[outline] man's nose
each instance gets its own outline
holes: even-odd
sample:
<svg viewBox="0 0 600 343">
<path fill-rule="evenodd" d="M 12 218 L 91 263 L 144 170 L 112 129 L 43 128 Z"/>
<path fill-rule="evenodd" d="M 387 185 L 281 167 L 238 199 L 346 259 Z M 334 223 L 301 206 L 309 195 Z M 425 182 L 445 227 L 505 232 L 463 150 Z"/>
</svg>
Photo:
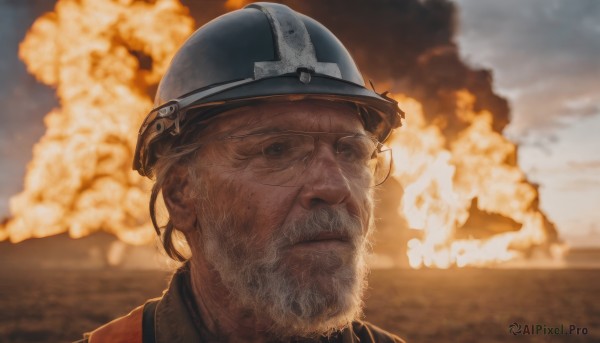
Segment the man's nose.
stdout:
<svg viewBox="0 0 600 343">
<path fill-rule="evenodd" d="M 300 201 L 302 206 L 306 209 L 313 209 L 320 206 L 330 206 L 343 204 L 350 198 L 351 192 L 349 181 L 337 161 L 336 154 L 332 148 L 323 146 L 316 149 L 313 158 L 304 173 L 304 180 L 300 195 Z"/>
</svg>

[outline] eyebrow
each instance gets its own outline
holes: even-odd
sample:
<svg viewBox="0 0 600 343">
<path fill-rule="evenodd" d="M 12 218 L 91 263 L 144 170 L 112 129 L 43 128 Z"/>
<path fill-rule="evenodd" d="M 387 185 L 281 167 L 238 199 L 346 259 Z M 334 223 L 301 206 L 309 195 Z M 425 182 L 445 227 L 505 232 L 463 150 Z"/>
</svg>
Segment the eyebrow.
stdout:
<svg viewBox="0 0 600 343">
<path fill-rule="evenodd" d="M 242 138 L 250 136 L 259 135 L 277 134 L 279 133 L 286 134 L 284 133 L 295 134 L 322 134 L 345 135 L 363 135 L 372 139 L 374 136 L 373 134 L 367 131 L 361 132 L 353 131 L 355 132 L 335 132 L 313 131 L 306 131 L 288 130 L 284 130 L 277 128 L 267 128 L 265 129 L 259 129 L 244 133 L 240 134 L 230 135 L 222 137 L 223 139 L 232 138 Z"/>
<path fill-rule="evenodd" d="M 269 126 L 265 126 L 263 127 L 259 127 L 252 130 L 243 132 L 241 135 L 249 135 L 262 134 L 277 133 L 287 132 L 291 131 L 287 129 L 283 129 L 279 127 Z M 241 134 L 236 134 L 236 135 L 240 135 Z"/>
</svg>

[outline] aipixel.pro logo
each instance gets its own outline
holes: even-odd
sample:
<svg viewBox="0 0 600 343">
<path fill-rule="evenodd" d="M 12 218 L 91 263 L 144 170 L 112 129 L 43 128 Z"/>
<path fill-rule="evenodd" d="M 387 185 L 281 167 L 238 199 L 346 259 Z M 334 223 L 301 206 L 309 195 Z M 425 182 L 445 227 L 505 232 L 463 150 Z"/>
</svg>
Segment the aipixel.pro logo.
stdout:
<svg viewBox="0 0 600 343">
<path fill-rule="evenodd" d="M 517 335 L 586 335 L 590 332 L 587 327 L 580 327 L 570 323 L 567 327 L 563 324 L 555 326 L 551 326 L 544 324 L 523 324 L 514 322 L 509 325 L 509 333 L 516 336 Z"/>
</svg>

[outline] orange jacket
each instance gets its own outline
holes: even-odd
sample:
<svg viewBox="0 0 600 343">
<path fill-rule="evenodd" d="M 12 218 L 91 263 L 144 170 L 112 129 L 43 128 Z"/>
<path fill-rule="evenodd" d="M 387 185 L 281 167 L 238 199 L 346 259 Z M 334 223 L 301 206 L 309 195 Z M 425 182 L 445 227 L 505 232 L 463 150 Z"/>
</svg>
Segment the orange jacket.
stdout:
<svg viewBox="0 0 600 343">
<path fill-rule="evenodd" d="M 91 332 L 87 338 L 89 343 L 142 343 L 142 326 L 143 306 L 140 306 L 135 309 L 125 316 L 116 319 Z"/>
</svg>

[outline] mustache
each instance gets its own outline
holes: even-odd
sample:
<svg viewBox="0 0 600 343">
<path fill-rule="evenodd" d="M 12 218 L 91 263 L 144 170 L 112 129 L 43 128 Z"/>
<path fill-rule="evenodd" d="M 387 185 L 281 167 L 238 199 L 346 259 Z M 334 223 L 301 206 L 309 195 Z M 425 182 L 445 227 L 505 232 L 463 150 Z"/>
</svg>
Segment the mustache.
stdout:
<svg viewBox="0 0 600 343">
<path fill-rule="evenodd" d="M 337 236 L 352 243 L 356 246 L 362 237 L 363 226 L 359 218 L 351 215 L 344 209 L 323 208 L 309 212 L 305 217 L 283 226 L 277 240 L 278 246 L 283 247 L 290 246 L 301 242 L 314 240 L 323 235 Z"/>
</svg>

